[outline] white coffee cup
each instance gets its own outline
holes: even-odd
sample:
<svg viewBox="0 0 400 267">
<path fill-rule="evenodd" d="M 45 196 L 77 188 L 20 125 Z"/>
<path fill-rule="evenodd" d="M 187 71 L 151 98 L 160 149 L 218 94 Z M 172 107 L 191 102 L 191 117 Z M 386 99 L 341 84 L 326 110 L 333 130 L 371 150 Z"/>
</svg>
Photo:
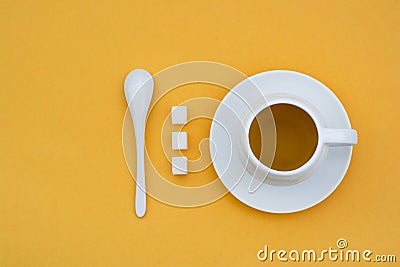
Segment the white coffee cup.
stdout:
<svg viewBox="0 0 400 267">
<path fill-rule="evenodd" d="M 329 147 L 351 146 L 357 144 L 357 134 L 356 130 L 350 128 L 344 129 L 327 128 L 326 124 L 316 107 L 306 100 L 294 95 L 284 94 L 278 94 L 267 97 L 257 105 L 253 106 L 252 110 L 243 122 L 243 128 L 240 132 L 240 147 L 239 148 L 242 162 L 246 164 L 247 171 L 252 174 L 254 178 L 273 185 L 284 186 L 295 184 L 307 179 L 325 158 Z M 289 104 L 298 107 L 307 113 L 312 119 L 317 129 L 318 137 L 316 149 L 310 159 L 303 165 L 295 169 L 286 171 L 276 170 L 264 165 L 254 154 L 250 146 L 249 137 L 250 127 L 257 114 L 268 107 L 278 104 Z"/>
</svg>

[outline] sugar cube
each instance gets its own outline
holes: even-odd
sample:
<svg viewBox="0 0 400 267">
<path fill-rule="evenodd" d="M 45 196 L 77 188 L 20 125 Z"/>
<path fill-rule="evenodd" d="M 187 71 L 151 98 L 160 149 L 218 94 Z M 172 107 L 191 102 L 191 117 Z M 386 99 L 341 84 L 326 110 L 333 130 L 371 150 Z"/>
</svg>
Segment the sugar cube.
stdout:
<svg viewBox="0 0 400 267">
<path fill-rule="evenodd" d="M 172 171 L 173 175 L 186 175 L 187 173 L 187 157 L 181 156 L 179 157 L 172 157 Z"/>
<path fill-rule="evenodd" d="M 172 109 L 171 116 L 172 120 L 172 124 L 176 124 L 181 125 L 185 124 L 187 121 L 187 107 L 185 106 L 173 106 Z"/>
</svg>

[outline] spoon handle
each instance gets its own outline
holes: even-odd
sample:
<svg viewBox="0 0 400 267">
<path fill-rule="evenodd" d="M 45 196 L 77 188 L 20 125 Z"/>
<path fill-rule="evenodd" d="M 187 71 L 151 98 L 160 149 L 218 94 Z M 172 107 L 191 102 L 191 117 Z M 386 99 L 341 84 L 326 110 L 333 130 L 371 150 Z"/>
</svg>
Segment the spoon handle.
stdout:
<svg viewBox="0 0 400 267">
<path fill-rule="evenodd" d="M 136 189 L 136 194 L 135 205 L 136 215 L 139 217 L 143 217 L 146 211 L 146 192 L 145 179 L 144 156 L 144 124 L 143 127 L 135 127 L 136 131 L 135 132 L 136 138 L 137 160 L 137 166 Z"/>
</svg>

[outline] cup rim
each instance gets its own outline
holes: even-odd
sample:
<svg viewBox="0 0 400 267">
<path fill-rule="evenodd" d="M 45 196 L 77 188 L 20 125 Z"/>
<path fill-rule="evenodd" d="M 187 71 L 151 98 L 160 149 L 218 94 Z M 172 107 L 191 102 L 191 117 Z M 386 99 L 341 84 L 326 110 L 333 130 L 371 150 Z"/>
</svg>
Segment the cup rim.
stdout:
<svg viewBox="0 0 400 267">
<path fill-rule="evenodd" d="M 245 148 L 248 159 L 248 165 L 250 163 L 262 172 L 263 172 L 268 176 L 279 176 L 282 178 L 286 177 L 287 178 L 300 175 L 313 167 L 313 165 L 317 162 L 323 151 L 324 144 L 322 138 L 322 129 L 323 127 L 316 113 L 311 106 L 311 104 L 299 99 L 288 96 L 281 97 L 269 98 L 267 99 L 265 96 L 265 101 L 263 105 L 259 105 L 255 108 L 253 108 L 246 122 L 245 127 L 245 134 L 241 138 Z M 283 171 L 274 169 L 267 166 L 258 159 L 254 154 L 250 146 L 249 135 L 251 125 L 254 120 L 259 113 L 263 110 L 277 104 L 289 104 L 301 109 L 309 115 L 313 121 L 315 126 L 317 130 L 318 137 L 317 141 L 317 145 L 311 157 L 304 164 L 297 168 L 292 170 Z"/>
</svg>

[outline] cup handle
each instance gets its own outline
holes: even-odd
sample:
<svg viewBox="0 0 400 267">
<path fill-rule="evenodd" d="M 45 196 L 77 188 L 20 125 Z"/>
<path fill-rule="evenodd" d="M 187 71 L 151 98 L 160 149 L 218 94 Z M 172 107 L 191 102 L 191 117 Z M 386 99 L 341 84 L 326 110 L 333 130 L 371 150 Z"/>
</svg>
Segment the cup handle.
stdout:
<svg viewBox="0 0 400 267">
<path fill-rule="evenodd" d="M 335 147 L 342 146 L 351 146 L 357 144 L 358 139 L 357 132 L 356 130 L 352 129 L 338 129 L 324 128 L 323 131 L 323 142 L 328 145 L 331 146 Z"/>
</svg>

